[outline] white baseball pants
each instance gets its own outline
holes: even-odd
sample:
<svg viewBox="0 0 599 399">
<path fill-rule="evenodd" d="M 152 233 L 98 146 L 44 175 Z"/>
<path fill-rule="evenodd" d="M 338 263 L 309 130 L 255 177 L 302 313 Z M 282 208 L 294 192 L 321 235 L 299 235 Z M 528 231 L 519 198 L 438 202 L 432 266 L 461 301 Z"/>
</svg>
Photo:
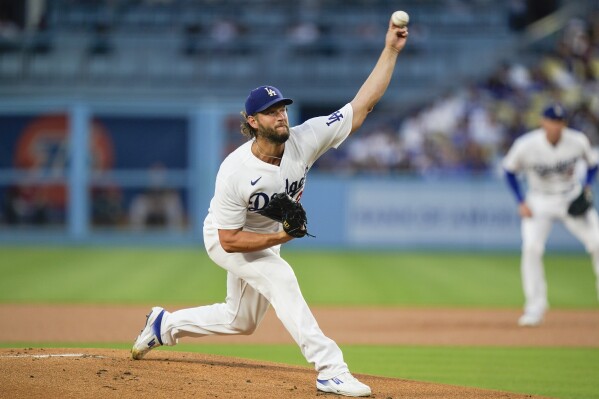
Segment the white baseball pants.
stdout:
<svg viewBox="0 0 599 399">
<path fill-rule="evenodd" d="M 526 201 L 534 216 L 530 218 L 523 218 L 521 223 L 523 240 L 521 266 L 522 281 L 525 298 L 524 313 L 541 315 L 548 309 L 547 287 L 542 258 L 544 254 L 546 242 L 554 222 L 559 221 L 563 223 L 568 230 L 584 244 L 586 250 L 592 257 L 593 268 L 596 276 L 596 288 L 599 299 L 599 215 L 595 209 L 591 209 L 582 217 L 573 217 L 567 214 L 567 209 L 570 199 L 559 196 L 552 196 L 531 194 Z"/>
<path fill-rule="evenodd" d="M 341 351 L 335 342 L 323 334 L 303 297 L 296 277 L 292 268 L 280 255 L 280 246 L 249 253 L 226 253 L 220 245 L 217 230 L 204 228 L 204 240 L 207 251 L 212 260 L 227 271 L 227 296 L 224 303 L 179 310 L 172 313 L 165 312 L 161 327 L 162 340 L 165 345 L 175 345 L 180 337 L 199 337 L 209 335 L 252 334 L 263 318 L 271 303 L 277 316 L 299 346 L 303 355 L 309 363 L 313 363 L 320 379 L 330 379 L 348 370 Z"/>
</svg>

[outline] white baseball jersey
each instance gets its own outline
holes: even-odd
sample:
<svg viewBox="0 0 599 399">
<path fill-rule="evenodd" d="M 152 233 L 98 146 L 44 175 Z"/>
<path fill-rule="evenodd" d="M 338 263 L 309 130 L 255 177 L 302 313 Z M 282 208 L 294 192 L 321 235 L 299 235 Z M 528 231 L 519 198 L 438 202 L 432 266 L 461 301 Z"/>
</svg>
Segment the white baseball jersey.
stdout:
<svg viewBox="0 0 599 399">
<path fill-rule="evenodd" d="M 296 127 L 291 127 L 289 138 L 285 144 L 285 150 L 279 167 L 262 161 L 252 154 L 251 149 L 252 141 L 247 142 L 229 155 L 222 163 L 216 178 L 215 194 L 211 201 L 208 215 L 205 221 L 205 227 L 213 227 L 219 229 L 237 229 L 243 227 L 246 231 L 261 232 L 276 232 L 281 228 L 281 224 L 256 213 L 266 205 L 274 194 L 284 192 L 299 201 L 305 187 L 307 172 L 316 160 L 330 148 L 335 148 L 347 138 L 351 130 L 353 115 L 353 109 L 349 103 L 341 109 L 328 116 L 313 118 Z"/>
<path fill-rule="evenodd" d="M 307 361 L 314 364 L 319 379 L 329 379 L 349 370 L 338 345 L 321 331 L 302 294 L 293 269 L 280 255 L 280 245 L 247 253 L 236 252 L 228 253 L 221 247 L 218 229 L 239 229 L 257 232 L 274 232 L 280 230 L 282 225 L 255 212 L 265 206 L 273 195 L 284 191 L 296 199 L 300 198 L 306 183 L 306 174 L 317 158 L 330 148 L 336 147 L 347 138 L 351 130 L 353 112 L 352 105 L 348 104 L 327 117 L 312 118 L 299 126 L 291 128 L 280 166 L 265 163 L 251 153 L 252 141 L 242 145 L 224 160 L 217 175 L 215 192 L 204 225 L 204 244 L 211 259 L 227 271 L 227 295 L 224 303 L 181 310 L 171 313 L 165 312 L 161 328 L 163 342 L 167 345 L 175 345 L 180 337 L 231 334 L 251 334 L 260 323 L 270 305 L 274 307 L 277 316 L 298 345 Z"/>
<path fill-rule="evenodd" d="M 583 133 L 569 128 L 564 128 L 559 142 L 554 146 L 547 139 L 543 129 L 536 129 L 524 135 L 516 140 L 503 161 L 503 165 L 506 170 L 513 173 L 520 172 L 525 172 L 530 192 L 548 194 L 561 194 L 565 196 L 571 196 L 580 193 L 580 183 L 575 172 L 577 163 L 582 160 L 586 162 L 587 166 L 595 166 L 598 162 L 597 155 L 593 152 L 588 139 Z"/>
<path fill-rule="evenodd" d="M 532 217 L 523 217 L 521 222 L 522 238 L 522 250 L 521 271 L 525 302 L 523 319 L 528 317 L 540 323 L 549 305 L 543 262 L 546 241 L 550 233 L 554 221 L 562 221 L 566 228 L 584 244 L 587 251 L 592 254 L 594 270 L 597 276 L 597 288 L 599 293 L 599 218 L 596 209 L 589 210 L 584 217 L 571 217 L 567 212 L 569 202 L 581 192 L 581 183 L 576 173 L 577 163 L 585 162 L 587 167 L 594 167 L 598 161 L 586 136 L 581 132 L 564 127 L 560 140 L 554 146 L 549 142 L 543 129 L 536 129 L 517 139 L 504 159 L 503 166 L 509 173 L 524 172 L 530 189 L 525 202 L 532 213 Z"/>
</svg>

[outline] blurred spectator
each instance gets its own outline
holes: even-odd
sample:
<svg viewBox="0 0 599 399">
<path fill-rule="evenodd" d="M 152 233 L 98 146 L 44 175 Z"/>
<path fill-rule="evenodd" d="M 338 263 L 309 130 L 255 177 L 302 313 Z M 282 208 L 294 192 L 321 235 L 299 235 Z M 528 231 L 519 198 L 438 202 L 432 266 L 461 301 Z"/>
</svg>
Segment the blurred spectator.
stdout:
<svg viewBox="0 0 599 399">
<path fill-rule="evenodd" d="M 110 33 L 111 29 L 110 25 L 106 22 L 97 22 L 93 28 L 93 33 L 89 49 L 89 53 L 94 56 L 101 55 L 107 55 L 112 51 L 113 47 L 110 37 Z"/>
<path fill-rule="evenodd" d="M 211 39 L 217 44 L 222 45 L 227 44 L 232 42 L 236 39 L 240 32 L 240 27 L 236 23 L 231 20 L 225 19 L 220 19 L 215 21 L 211 28 L 210 35 Z"/>
<path fill-rule="evenodd" d="M 367 170 L 382 173 L 387 173 L 393 170 L 399 169 L 403 156 L 403 151 L 398 140 L 387 127 L 381 126 L 365 135 L 357 136 L 355 140 L 349 143 L 347 148 L 349 165 L 350 169 L 357 172 Z"/>
<path fill-rule="evenodd" d="M 507 76 L 507 80 L 510 86 L 515 90 L 527 90 L 531 87 L 532 83 L 531 76 L 530 72 L 526 66 L 518 63 L 513 63 L 508 67 Z"/>
<path fill-rule="evenodd" d="M 511 117 L 509 123 L 506 127 L 504 138 L 500 151 L 503 155 L 507 152 L 517 138 L 528 130 L 528 126 L 524 122 L 524 118 L 520 112 L 515 112 L 512 118 Z"/>
<path fill-rule="evenodd" d="M 22 15 L 24 5 L 18 1 L 2 0 L 0 3 L 0 53 L 3 52 L 13 51 L 19 48 L 20 39 L 23 26 Z"/>
<path fill-rule="evenodd" d="M 504 128 L 498 121 L 493 111 L 487 108 L 481 107 L 472 113 L 470 117 L 470 137 L 481 147 L 485 149 L 486 153 L 490 156 L 496 156 L 504 135 Z"/>
<path fill-rule="evenodd" d="M 3 212 L 5 216 L 6 223 L 10 225 L 45 225 L 51 222 L 51 215 L 50 208 L 44 195 L 44 190 L 40 190 L 35 187 L 21 186 L 23 187 L 11 186 L 6 190 L 3 206 Z"/>
<path fill-rule="evenodd" d="M 526 0 L 508 0 L 508 23 L 510 28 L 514 31 L 518 32 L 523 30 L 527 26 L 528 22 L 528 8 Z"/>
<path fill-rule="evenodd" d="M 245 26 L 229 18 L 219 18 L 214 21 L 209 31 L 209 36 L 211 40 L 212 50 L 211 55 L 238 55 L 247 53 L 248 49 L 244 44 L 247 34 L 247 30 Z"/>
<path fill-rule="evenodd" d="M 170 230 L 177 230 L 183 228 L 184 216 L 183 207 L 178 192 L 165 186 L 166 170 L 163 165 L 158 163 L 152 166 L 149 171 L 150 177 L 150 187 L 146 190 L 138 195 L 132 200 L 129 217 L 132 226 L 137 229 L 154 228 L 166 228 Z"/>
<path fill-rule="evenodd" d="M 589 102 L 583 102 L 580 106 L 573 110 L 570 119 L 570 124 L 573 128 L 584 132 L 588 137 L 593 147 L 599 147 L 599 112 L 592 110 Z M 599 104 L 595 105 L 599 107 Z"/>
<path fill-rule="evenodd" d="M 288 36 L 292 44 L 300 46 L 303 46 L 312 44 L 318 40 L 320 36 L 320 29 L 314 22 L 310 21 L 303 21 L 296 24 L 290 27 L 288 31 Z"/>
<path fill-rule="evenodd" d="M 319 53 L 319 40 L 321 35 L 321 31 L 318 25 L 312 21 L 300 21 L 288 28 L 287 32 L 287 36 L 293 48 L 293 53 L 301 55 L 313 55 Z"/>
<path fill-rule="evenodd" d="M 92 191 L 91 195 L 92 209 L 92 222 L 94 226 L 120 226 L 124 220 L 123 203 L 122 193 L 118 187 L 112 186 L 107 187 L 95 187 Z"/>
<path fill-rule="evenodd" d="M 202 49 L 201 37 L 204 33 L 202 27 L 199 23 L 194 23 L 186 25 L 184 32 L 184 41 L 183 52 L 187 55 L 202 54 L 206 49 Z"/>
</svg>

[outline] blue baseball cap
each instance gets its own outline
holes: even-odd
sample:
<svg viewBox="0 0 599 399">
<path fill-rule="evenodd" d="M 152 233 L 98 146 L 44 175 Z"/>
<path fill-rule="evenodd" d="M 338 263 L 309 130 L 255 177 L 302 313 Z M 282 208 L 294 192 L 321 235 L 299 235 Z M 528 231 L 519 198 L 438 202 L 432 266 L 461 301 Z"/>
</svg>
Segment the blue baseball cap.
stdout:
<svg viewBox="0 0 599 399">
<path fill-rule="evenodd" d="M 246 100 L 245 104 L 245 108 L 247 115 L 252 115 L 265 110 L 275 104 L 281 102 L 287 105 L 294 103 L 291 99 L 283 97 L 283 96 L 280 90 L 273 86 L 261 86 L 252 90 Z"/>
<path fill-rule="evenodd" d="M 545 118 L 557 121 L 564 121 L 566 118 L 566 111 L 564 107 L 560 104 L 556 103 L 550 105 L 544 109 L 543 114 L 542 114 Z"/>
</svg>

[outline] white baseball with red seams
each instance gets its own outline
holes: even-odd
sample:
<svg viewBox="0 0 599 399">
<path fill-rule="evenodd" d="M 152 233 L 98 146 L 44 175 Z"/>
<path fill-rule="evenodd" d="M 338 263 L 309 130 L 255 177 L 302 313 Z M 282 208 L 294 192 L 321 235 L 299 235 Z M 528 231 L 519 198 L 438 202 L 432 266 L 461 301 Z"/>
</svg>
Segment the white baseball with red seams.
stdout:
<svg viewBox="0 0 599 399">
<path fill-rule="evenodd" d="M 397 26 L 402 27 L 406 26 L 409 22 L 409 15 L 404 11 L 398 10 L 400 11 L 395 11 L 392 15 L 391 19 L 393 24 Z"/>
</svg>

